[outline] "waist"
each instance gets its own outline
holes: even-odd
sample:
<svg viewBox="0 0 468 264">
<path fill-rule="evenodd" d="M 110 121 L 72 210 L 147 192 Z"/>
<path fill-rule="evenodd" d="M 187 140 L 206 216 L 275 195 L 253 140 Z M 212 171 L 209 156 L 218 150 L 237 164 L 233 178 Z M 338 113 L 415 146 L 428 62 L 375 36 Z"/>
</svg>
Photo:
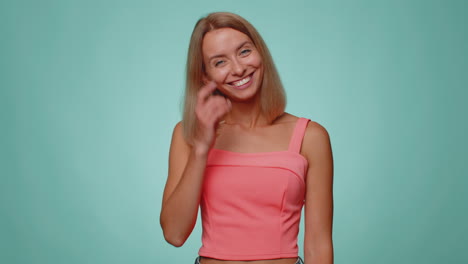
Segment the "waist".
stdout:
<svg viewBox="0 0 468 264">
<path fill-rule="evenodd" d="M 280 259 L 262 260 L 257 260 L 249 261 L 249 264 L 304 264 L 302 258 L 298 257 L 296 258 L 284 258 Z M 208 258 L 200 256 L 195 259 L 195 264 L 244 264 L 247 262 L 243 261 L 228 261 L 209 258 Z"/>
</svg>

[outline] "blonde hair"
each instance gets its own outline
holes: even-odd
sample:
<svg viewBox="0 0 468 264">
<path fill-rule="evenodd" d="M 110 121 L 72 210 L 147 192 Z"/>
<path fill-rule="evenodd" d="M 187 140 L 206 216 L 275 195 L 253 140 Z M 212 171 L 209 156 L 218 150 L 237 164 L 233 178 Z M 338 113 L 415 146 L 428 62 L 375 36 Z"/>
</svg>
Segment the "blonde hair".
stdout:
<svg viewBox="0 0 468 264">
<path fill-rule="evenodd" d="M 263 63 L 264 71 L 260 91 L 260 106 L 261 112 L 267 119 L 269 124 L 280 115 L 284 113 L 286 102 L 286 96 L 279 76 L 270 53 L 265 43 L 255 28 L 247 21 L 243 18 L 235 14 L 226 12 L 214 12 L 203 18 L 199 19 L 195 26 L 190 39 L 186 69 L 186 85 L 182 125 L 185 139 L 190 143 L 195 135 L 196 123 L 195 109 L 198 91 L 203 85 L 204 67 L 202 49 L 202 42 L 205 34 L 211 31 L 222 28 L 231 28 L 246 34 L 252 41 L 261 56 Z"/>
</svg>

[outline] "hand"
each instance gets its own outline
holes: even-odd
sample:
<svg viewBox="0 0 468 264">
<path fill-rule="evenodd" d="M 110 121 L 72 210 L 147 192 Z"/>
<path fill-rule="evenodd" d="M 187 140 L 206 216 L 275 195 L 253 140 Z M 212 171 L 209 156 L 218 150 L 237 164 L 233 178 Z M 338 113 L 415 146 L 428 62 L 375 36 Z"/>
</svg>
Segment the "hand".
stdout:
<svg viewBox="0 0 468 264">
<path fill-rule="evenodd" d="M 222 96 L 213 94 L 216 88 L 216 82 L 211 81 L 203 86 L 197 94 L 197 100 L 195 110 L 197 121 L 197 126 L 194 141 L 194 147 L 198 150 L 207 153 L 214 143 L 217 125 L 224 115 L 228 113 L 231 109 L 231 104 L 230 100 Z"/>
</svg>

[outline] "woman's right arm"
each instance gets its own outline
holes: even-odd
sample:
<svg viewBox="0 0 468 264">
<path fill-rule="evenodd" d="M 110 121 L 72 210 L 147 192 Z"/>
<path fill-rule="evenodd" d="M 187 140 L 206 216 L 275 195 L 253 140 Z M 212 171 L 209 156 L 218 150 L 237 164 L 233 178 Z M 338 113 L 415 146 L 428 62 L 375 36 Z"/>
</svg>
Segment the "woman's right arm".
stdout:
<svg viewBox="0 0 468 264">
<path fill-rule="evenodd" d="M 192 231 L 195 225 L 200 201 L 204 170 L 206 165 L 207 153 L 198 152 L 186 143 L 183 137 L 181 123 L 178 123 L 174 129 L 169 156 L 169 171 L 166 186 L 164 191 L 160 221 L 166 241 L 171 244 L 177 247 L 182 246 Z"/>
<path fill-rule="evenodd" d="M 177 247 L 182 246 L 192 231 L 196 222 L 201 196 L 201 192 L 205 168 L 209 150 L 214 142 L 216 125 L 220 118 L 230 110 L 230 103 L 224 98 L 220 96 L 210 96 L 216 87 L 213 83 L 202 88 L 199 93 L 196 110 L 197 120 L 197 130 L 196 137 L 193 141 L 193 145 L 189 145 L 183 136 L 182 125 L 180 122 L 175 126 L 172 137 L 169 158 L 169 168 L 167 181 L 164 191 L 160 219 L 160 223 L 163 230 L 164 236 L 167 242 Z"/>
</svg>

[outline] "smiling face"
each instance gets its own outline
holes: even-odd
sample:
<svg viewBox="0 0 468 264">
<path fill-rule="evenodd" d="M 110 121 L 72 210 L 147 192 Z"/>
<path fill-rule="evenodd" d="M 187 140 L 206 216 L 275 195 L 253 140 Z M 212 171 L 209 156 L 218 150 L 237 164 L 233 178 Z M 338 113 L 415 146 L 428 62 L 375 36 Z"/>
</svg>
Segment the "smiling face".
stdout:
<svg viewBox="0 0 468 264">
<path fill-rule="evenodd" d="M 203 39 L 202 48 L 206 79 L 215 81 L 220 91 L 234 101 L 245 101 L 253 99 L 257 93 L 261 84 L 263 75 L 263 66 L 261 57 L 250 38 L 242 32 L 229 28 L 221 28 L 206 33 Z"/>
</svg>

